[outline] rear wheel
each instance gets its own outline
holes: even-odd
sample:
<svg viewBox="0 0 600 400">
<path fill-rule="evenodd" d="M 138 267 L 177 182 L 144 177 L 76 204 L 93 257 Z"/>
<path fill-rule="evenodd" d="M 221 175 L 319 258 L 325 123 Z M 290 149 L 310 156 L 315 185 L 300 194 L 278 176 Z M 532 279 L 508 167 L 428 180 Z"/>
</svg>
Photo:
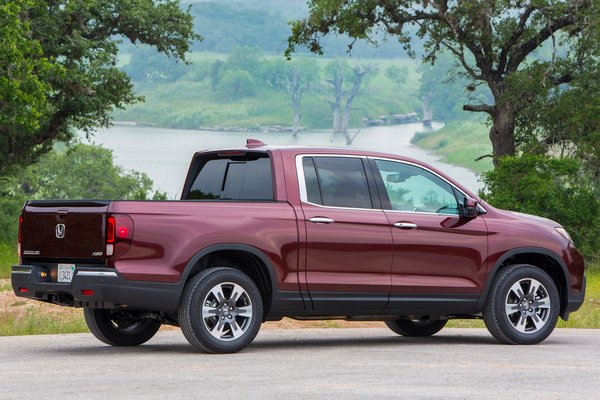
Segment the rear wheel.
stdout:
<svg viewBox="0 0 600 400">
<path fill-rule="evenodd" d="M 408 337 L 424 337 L 431 336 L 437 333 L 446 325 L 447 321 L 446 319 L 438 319 L 428 315 L 424 315 L 417 319 L 399 319 L 391 321 L 386 321 L 386 324 L 391 330 L 400 335 Z"/>
<path fill-rule="evenodd" d="M 546 272 L 534 266 L 522 264 L 512 266 L 501 272 L 494 282 L 484 309 L 484 319 L 486 326 L 492 335 L 501 342 L 509 344 L 536 344 L 546 339 L 553 330 L 557 322 L 560 306 L 560 299 L 557 287 L 554 282 Z"/>
<path fill-rule="evenodd" d="M 241 350 L 251 343 L 259 331 L 263 314 L 262 298 L 258 289 L 252 280 L 242 272 L 231 268 L 213 268 L 201 272 L 192 278 L 187 284 L 178 310 L 179 322 L 183 333 L 186 338 L 196 349 L 211 353 L 233 353 Z"/>
<path fill-rule="evenodd" d="M 105 343 L 114 346 L 137 346 L 143 344 L 154 336 L 160 327 L 161 323 L 157 320 L 148 318 L 137 318 L 134 313 L 115 310 L 84 308 L 84 316 L 87 324 L 91 332 L 96 338 Z"/>
</svg>

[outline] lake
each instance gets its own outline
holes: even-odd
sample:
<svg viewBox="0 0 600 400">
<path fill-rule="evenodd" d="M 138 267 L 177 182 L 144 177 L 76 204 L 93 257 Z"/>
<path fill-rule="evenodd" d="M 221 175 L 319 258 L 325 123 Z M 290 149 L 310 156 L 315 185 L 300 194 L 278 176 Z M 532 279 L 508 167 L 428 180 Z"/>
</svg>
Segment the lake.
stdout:
<svg viewBox="0 0 600 400">
<path fill-rule="evenodd" d="M 344 142 L 332 143 L 330 139 L 330 132 L 324 131 L 301 132 L 296 140 L 288 133 L 229 132 L 171 129 L 151 127 L 117 125 L 105 130 L 99 130 L 89 141 L 113 150 L 117 164 L 126 169 L 132 169 L 144 172 L 154 181 L 155 188 L 168 193 L 170 198 L 177 198 L 180 194 L 192 155 L 197 151 L 225 147 L 245 145 L 246 138 L 255 138 L 272 145 L 297 145 L 330 146 L 360 148 L 404 155 L 432 164 L 446 173 L 473 191 L 479 189 L 481 185 L 475 173 L 467 169 L 441 162 L 437 156 L 409 143 L 415 133 L 424 130 L 421 123 L 362 128 L 352 146 L 345 146 Z M 440 129 L 444 124 L 433 123 L 433 129 Z"/>
</svg>

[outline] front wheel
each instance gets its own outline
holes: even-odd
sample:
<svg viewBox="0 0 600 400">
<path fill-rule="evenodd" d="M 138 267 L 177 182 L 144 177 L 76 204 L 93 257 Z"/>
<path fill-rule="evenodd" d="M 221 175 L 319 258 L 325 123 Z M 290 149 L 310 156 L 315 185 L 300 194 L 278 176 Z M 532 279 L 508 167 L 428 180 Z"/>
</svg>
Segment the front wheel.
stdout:
<svg viewBox="0 0 600 400">
<path fill-rule="evenodd" d="M 233 353 L 241 350 L 251 343 L 259 331 L 262 322 L 263 308 L 261 295 L 255 283 L 245 274 L 232 268 L 213 268 L 201 272 L 196 275 L 187 283 L 181 301 L 178 312 L 180 326 L 185 337 L 196 349 L 211 353 Z"/>
<path fill-rule="evenodd" d="M 417 319 L 399 319 L 391 321 L 386 321 L 386 325 L 394 332 L 400 335 L 408 337 L 424 337 L 431 336 L 437 333 L 446 325 L 447 321 L 446 319 L 436 319 L 431 316 L 422 316 Z"/>
<path fill-rule="evenodd" d="M 84 316 L 87 324 L 91 332 L 96 338 L 105 343 L 114 346 L 137 346 L 146 342 L 154 336 L 160 327 L 160 321 L 154 319 L 138 317 L 130 312 L 125 312 L 116 310 L 84 308 Z"/>
<path fill-rule="evenodd" d="M 520 264 L 512 266 L 501 272 L 494 282 L 487 300 L 484 311 L 484 321 L 491 334 L 500 341 L 507 344 L 536 344 L 546 339 L 553 330 L 557 322 L 560 306 L 560 299 L 557 287 L 554 282 L 547 273 L 540 269 L 531 265 Z"/>
</svg>

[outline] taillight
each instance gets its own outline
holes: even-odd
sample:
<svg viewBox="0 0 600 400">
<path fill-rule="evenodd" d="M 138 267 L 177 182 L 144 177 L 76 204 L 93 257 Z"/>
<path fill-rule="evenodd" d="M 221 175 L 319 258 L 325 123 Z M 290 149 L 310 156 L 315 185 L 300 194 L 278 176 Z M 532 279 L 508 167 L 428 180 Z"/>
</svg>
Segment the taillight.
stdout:
<svg viewBox="0 0 600 400">
<path fill-rule="evenodd" d="M 115 214 L 107 218 L 106 231 L 106 256 L 109 257 L 113 256 L 118 257 L 123 255 L 129 250 L 133 234 L 134 222 L 128 215 L 122 214 Z"/>
<path fill-rule="evenodd" d="M 109 243 L 114 243 L 115 239 L 115 228 L 116 224 L 115 217 L 111 216 L 107 218 L 106 238 L 106 242 Z"/>
</svg>

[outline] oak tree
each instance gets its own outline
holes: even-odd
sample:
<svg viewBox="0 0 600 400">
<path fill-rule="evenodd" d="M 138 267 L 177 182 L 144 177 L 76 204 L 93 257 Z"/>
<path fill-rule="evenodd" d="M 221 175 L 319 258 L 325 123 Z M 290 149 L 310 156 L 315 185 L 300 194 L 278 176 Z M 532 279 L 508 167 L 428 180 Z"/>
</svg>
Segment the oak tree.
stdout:
<svg viewBox="0 0 600 400">
<path fill-rule="evenodd" d="M 350 51 L 355 41 L 360 39 L 374 41 L 381 31 L 398 39 L 410 51 L 411 35 L 407 27 L 414 26 L 417 30 L 417 36 L 424 40 L 425 61 L 434 62 L 440 52 L 450 52 L 473 83 L 487 85 L 493 97 L 493 103 L 464 104 L 464 110 L 487 113 L 491 119 L 490 136 L 495 164 L 503 156 L 515 154 L 515 125 L 520 111 L 530 98 L 530 93 L 519 89 L 524 81 L 536 79 L 546 86 L 557 86 L 573 80 L 572 74 L 560 68 L 562 59 L 569 58 L 569 51 L 564 56 L 554 52 L 551 60 L 538 60 L 533 66 L 543 74 L 528 74 L 534 52 L 546 43 L 568 42 L 581 31 L 589 16 L 592 0 L 463 0 L 459 1 L 435 0 L 309 0 L 309 14 L 306 19 L 293 22 L 286 55 L 293 53 L 298 45 L 307 46 L 312 52 L 322 53 L 320 41 L 323 36 L 334 33 L 347 35 L 353 40 L 349 45 Z"/>
<path fill-rule="evenodd" d="M 201 38 L 194 33 L 192 16 L 180 7 L 180 0 L 91 0 L 87 1 L 69 0 L 14 0 L 0 2 L 0 176 L 5 176 L 14 165 L 27 165 L 49 150 L 56 140 L 67 141 L 74 137 L 76 129 L 91 135 L 98 126 L 108 126 L 113 109 L 140 100 L 134 93 L 129 77 L 116 67 L 119 42 L 125 40 L 135 44 L 146 44 L 169 56 L 183 60 L 192 41 Z"/>
</svg>

